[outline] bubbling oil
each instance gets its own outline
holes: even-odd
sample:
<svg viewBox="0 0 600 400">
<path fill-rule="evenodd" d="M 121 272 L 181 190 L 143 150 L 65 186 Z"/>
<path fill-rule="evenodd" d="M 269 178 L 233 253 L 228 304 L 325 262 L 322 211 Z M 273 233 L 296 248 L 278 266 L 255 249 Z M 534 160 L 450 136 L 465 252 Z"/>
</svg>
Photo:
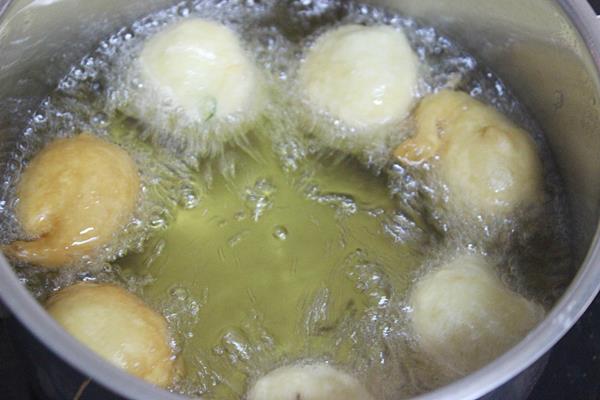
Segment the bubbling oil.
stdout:
<svg viewBox="0 0 600 400">
<path fill-rule="evenodd" d="M 170 390 L 193 396 L 221 399 L 241 399 L 254 381 L 277 367 L 294 362 L 328 361 L 360 378 L 376 399 L 395 399 L 415 395 L 447 383 L 434 365 L 419 350 L 408 324 L 410 309 L 406 298 L 411 285 L 427 272 L 460 252 L 483 253 L 499 265 L 499 274 L 509 287 L 549 307 L 561 294 L 572 273 L 569 259 L 567 219 L 561 183 L 541 132 L 498 77 L 437 30 L 390 11 L 350 1 L 331 0 L 263 1 L 208 0 L 183 2 L 143 18 L 109 37 L 70 71 L 32 117 L 3 170 L 1 240 L 6 244 L 22 234 L 14 214 L 15 184 L 29 159 L 51 140 L 88 131 L 122 146 L 136 159 L 142 178 L 142 195 L 134 218 L 96 257 L 73 267 L 50 272 L 26 265 L 14 265 L 21 281 L 42 301 L 53 292 L 78 281 L 114 282 L 136 293 L 163 314 L 171 326 L 173 351 L 184 360 L 186 376 Z M 531 132 L 542 153 L 548 199 L 538 210 L 525 210 L 510 218 L 466 220 L 449 212 L 444 188 L 432 176 L 429 165 L 412 169 L 390 160 L 390 151 L 412 131 L 411 120 L 386 129 L 384 143 L 352 155 L 336 149 L 336 141 L 347 140 L 350 128 L 331 116 L 311 112 L 296 85 L 297 70 L 307 47 L 324 31 L 347 23 L 389 25 L 403 29 L 423 66 L 418 91 L 419 97 L 443 88 L 461 89 L 494 106 Z M 228 138 L 209 151 L 201 150 L 213 144 L 194 139 L 189 127 L 170 121 L 168 126 L 149 126 L 128 114 L 127 105 L 134 97 L 135 83 L 128 72 L 144 40 L 170 23 L 194 16 L 216 20 L 235 30 L 263 73 L 270 103 L 258 119 L 213 124 L 207 128 L 214 134 L 225 130 Z M 326 129 L 331 140 L 323 143 L 315 129 Z"/>
</svg>

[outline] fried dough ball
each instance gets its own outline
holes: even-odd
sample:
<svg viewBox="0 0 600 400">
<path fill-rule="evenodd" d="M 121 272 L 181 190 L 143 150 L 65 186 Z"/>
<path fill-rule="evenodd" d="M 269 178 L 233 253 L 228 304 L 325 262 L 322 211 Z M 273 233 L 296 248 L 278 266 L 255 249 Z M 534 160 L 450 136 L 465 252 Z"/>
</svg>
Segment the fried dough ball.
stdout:
<svg viewBox="0 0 600 400">
<path fill-rule="evenodd" d="M 54 268 L 73 264 L 83 257 L 92 255 L 97 249 L 111 241 L 114 235 L 127 223 L 135 209 L 140 190 L 140 181 L 137 166 L 128 153 L 119 147 L 90 134 L 84 133 L 72 138 L 55 140 L 36 155 L 25 169 L 17 185 L 16 192 L 18 199 L 16 215 L 25 233 L 33 239 L 13 242 L 4 248 L 5 253 L 14 258 L 44 267 Z"/>
<path fill-rule="evenodd" d="M 172 355 L 166 321 L 162 316 L 145 305 L 138 297 L 119 287 L 108 284 L 79 283 L 59 291 L 47 301 L 46 308 L 50 315 L 68 332 L 106 360 L 118 367 L 157 386 L 165 387 L 171 384 L 177 373 L 176 364 Z"/>
<path fill-rule="evenodd" d="M 407 116 L 412 105 L 418 77 L 418 60 L 404 34 L 400 31 L 388 26 L 373 26 L 347 25 L 327 32 L 319 37 L 308 53 L 299 71 L 300 83 L 312 106 L 319 111 L 326 111 L 349 126 L 356 128 L 368 128 L 400 120 Z"/>
<path fill-rule="evenodd" d="M 217 22 L 195 18 L 175 23 L 149 39 L 145 44 L 139 58 L 139 65 L 143 82 L 160 97 L 149 100 L 169 104 L 172 108 L 181 109 L 190 121 L 202 122 L 213 117 L 224 118 L 237 113 L 249 112 L 257 104 L 258 78 L 255 66 L 242 47 L 238 38 L 232 30 Z M 167 113 L 173 110 L 165 109 Z"/>
<path fill-rule="evenodd" d="M 415 112 L 416 135 L 402 143 L 393 153 L 402 161 L 409 164 L 419 164 L 439 155 L 439 175 L 448 188 L 452 201 L 481 214 L 509 212 L 519 205 L 533 204 L 541 198 L 543 191 L 542 166 L 534 142 L 526 132 L 518 127 L 495 109 L 472 98 L 467 93 L 445 90 L 422 99 Z"/>
<path fill-rule="evenodd" d="M 463 255 L 438 269 L 430 272 L 417 283 L 409 298 L 412 308 L 412 327 L 422 350 L 429 355 L 439 364 L 447 369 L 450 375 L 461 376 L 480 368 L 512 347 L 540 322 L 545 313 L 543 307 L 527 299 L 506 287 L 495 273 L 491 265 L 481 256 Z"/>
<path fill-rule="evenodd" d="M 373 398 L 360 383 L 353 377 L 324 363 L 286 366 L 272 371 L 258 380 L 248 393 L 246 400 L 369 400 Z"/>
</svg>

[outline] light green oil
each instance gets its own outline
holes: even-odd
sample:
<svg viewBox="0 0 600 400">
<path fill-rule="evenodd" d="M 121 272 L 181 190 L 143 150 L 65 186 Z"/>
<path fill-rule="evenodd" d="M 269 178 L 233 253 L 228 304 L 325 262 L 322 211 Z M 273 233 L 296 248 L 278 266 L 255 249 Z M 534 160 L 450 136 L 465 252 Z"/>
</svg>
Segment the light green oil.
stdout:
<svg viewBox="0 0 600 400">
<path fill-rule="evenodd" d="M 196 374 L 200 364 L 207 365 L 212 374 L 220 368 L 215 364 L 224 363 L 218 379 L 230 381 L 228 391 L 243 392 L 244 368 L 231 361 L 231 356 L 244 358 L 244 350 L 249 354 L 261 343 L 253 343 L 249 336 L 263 334 L 262 341 L 269 344 L 269 352 L 243 361 L 253 366 L 247 369 L 259 373 L 287 360 L 328 357 L 343 358 L 343 352 L 328 348 L 334 342 L 307 337 L 307 330 L 315 332 L 308 317 L 315 296 L 324 289 L 329 294 L 325 318 L 331 326 L 324 328 L 323 333 L 333 330 L 348 310 L 358 320 L 364 311 L 373 305 L 373 288 L 356 280 L 349 257 L 358 252 L 386 272 L 387 284 L 400 292 L 408 283 L 408 271 L 420 265 L 406 243 L 398 244 L 384 232 L 384 225 L 394 206 L 383 177 L 377 177 L 351 159 L 306 160 L 301 170 L 290 174 L 284 171 L 265 138 L 253 144 L 253 155 L 240 154 L 233 179 L 218 175 L 194 209 L 180 209 L 170 226 L 149 241 L 145 253 L 129 256 L 117 262 L 122 268 L 154 279 L 142 292 L 148 302 L 168 307 L 172 297 L 182 296 L 201 308 L 191 324 L 182 322 L 188 332 L 174 332 L 182 341 L 182 356 L 189 374 Z M 206 380 L 200 368 L 199 376 L 187 378 Z M 178 315 L 178 319 L 192 318 L 192 315 Z"/>
</svg>

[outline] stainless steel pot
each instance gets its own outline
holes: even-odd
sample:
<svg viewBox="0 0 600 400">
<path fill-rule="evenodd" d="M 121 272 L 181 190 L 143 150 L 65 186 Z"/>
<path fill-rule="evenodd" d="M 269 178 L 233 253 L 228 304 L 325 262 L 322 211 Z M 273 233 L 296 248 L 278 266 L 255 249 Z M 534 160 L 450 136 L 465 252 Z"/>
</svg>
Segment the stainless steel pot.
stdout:
<svg viewBox="0 0 600 400">
<path fill-rule="evenodd" d="M 488 366 L 452 384 L 417 398 L 421 400 L 438 399 L 525 399 L 544 365 L 545 356 L 580 316 L 597 293 L 600 286 L 600 247 L 598 229 L 600 205 L 600 23 L 585 0 L 446 0 L 385 0 L 379 2 L 426 21 L 458 40 L 497 72 L 528 107 L 546 132 L 568 192 L 574 234 L 572 240 L 576 265 L 580 266 L 578 273 L 561 299 L 544 321 L 518 345 Z M 9 148 L 22 127 L 19 115 L 36 105 L 51 89 L 68 66 L 79 59 L 107 34 L 145 14 L 168 4 L 169 0 L 26 0 L 0 1 L 0 157 Z M 33 370 L 49 398 L 106 398 L 110 396 L 101 386 L 121 396 L 133 399 L 176 399 L 180 397 L 160 390 L 111 366 L 61 330 L 20 283 L 4 258 L 0 254 L 0 296 L 21 323 L 36 339 L 25 346 L 34 361 Z M 19 340 L 27 340 L 28 334 L 19 335 Z"/>
</svg>

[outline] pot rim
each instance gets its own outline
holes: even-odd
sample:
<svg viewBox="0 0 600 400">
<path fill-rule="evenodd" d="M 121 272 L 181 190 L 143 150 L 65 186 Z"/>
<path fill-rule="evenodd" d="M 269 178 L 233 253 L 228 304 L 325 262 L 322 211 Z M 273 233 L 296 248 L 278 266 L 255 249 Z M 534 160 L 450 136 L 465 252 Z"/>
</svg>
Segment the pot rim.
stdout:
<svg viewBox="0 0 600 400">
<path fill-rule="evenodd" d="M 566 291 L 541 324 L 528 334 L 520 343 L 485 367 L 445 386 L 428 393 L 412 398 L 412 400 L 449 400 L 454 399 L 473 400 L 488 394 L 526 369 L 550 350 L 576 322 L 594 299 L 600 289 L 600 228 L 597 229 L 588 252 L 577 274 Z M 0 298 L 18 320 L 40 341 L 55 354 L 85 375 L 119 395 L 132 399 L 150 399 L 183 400 L 188 398 L 158 388 L 115 367 L 64 331 L 45 311 L 19 280 L 4 256 L 0 252 Z M 556 0 L 571 21 L 585 43 L 596 68 L 596 79 L 600 73 L 600 25 L 590 5 L 584 0 Z M 0 19 L 10 6 L 12 1 L 8 1 L 0 9 Z"/>
</svg>

